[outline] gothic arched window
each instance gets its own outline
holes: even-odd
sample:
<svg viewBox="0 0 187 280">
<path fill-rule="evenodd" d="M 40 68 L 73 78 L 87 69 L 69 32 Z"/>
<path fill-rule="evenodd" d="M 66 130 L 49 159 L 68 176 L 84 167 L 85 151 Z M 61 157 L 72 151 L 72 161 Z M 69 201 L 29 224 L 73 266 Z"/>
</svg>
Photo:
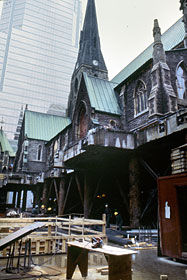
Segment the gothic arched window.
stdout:
<svg viewBox="0 0 187 280">
<path fill-rule="evenodd" d="M 176 71 L 177 83 L 177 88 L 178 98 L 181 99 L 185 99 L 186 97 L 186 93 L 185 95 L 186 90 L 186 86 L 185 85 L 187 81 L 187 72 L 184 64 L 183 62 L 179 64 Z"/>
<path fill-rule="evenodd" d="M 58 141 L 56 140 L 54 144 L 53 151 L 54 149 L 54 154 L 57 152 L 58 148 Z"/>
<path fill-rule="evenodd" d="M 137 85 L 135 89 L 135 113 L 138 114 L 146 110 L 147 108 L 147 93 L 145 84 L 143 82 L 139 80 L 137 83 Z"/>
<path fill-rule="evenodd" d="M 83 103 L 82 106 L 80 108 L 78 116 L 78 121 L 77 134 L 78 138 L 83 138 L 85 137 L 87 133 L 88 123 L 88 119 L 85 105 Z"/>
<path fill-rule="evenodd" d="M 42 147 L 40 144 L 38 147 L 37 156 L 37 160 L 40 161 L 42 160 Z"/>
</svg>

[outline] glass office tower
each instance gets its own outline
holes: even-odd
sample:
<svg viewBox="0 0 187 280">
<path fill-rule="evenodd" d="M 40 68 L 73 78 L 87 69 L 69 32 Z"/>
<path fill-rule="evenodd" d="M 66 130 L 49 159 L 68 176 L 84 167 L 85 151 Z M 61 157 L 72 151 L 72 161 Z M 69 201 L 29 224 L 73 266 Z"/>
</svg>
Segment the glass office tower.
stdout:
<svg viewBox="0 0 187 280">
<path fill-rule="evenodd" d="M 33 111 L 46 112 L 61 114 L 65 113 L 69 93 L 71 76 L 73 71 L 77 56 L 79 39 L 82 17 L 82 13 L 81 0 L 4 0 L 1 13 L 0 24 L 0 121 L 7 136 L 10 140 L 14 138 L 21 110 L 28 104 L 28 109 Z"/>
</svg>

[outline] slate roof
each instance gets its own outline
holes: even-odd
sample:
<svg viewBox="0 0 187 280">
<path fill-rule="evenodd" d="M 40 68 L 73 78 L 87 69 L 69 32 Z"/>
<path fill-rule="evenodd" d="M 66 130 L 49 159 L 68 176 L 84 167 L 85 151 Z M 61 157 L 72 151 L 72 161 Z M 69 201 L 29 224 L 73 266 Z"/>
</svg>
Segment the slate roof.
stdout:
<svg viewBox="0 0 187 280">
<path fill-rule="evenodd" d="M 25 132 L 25 136 L 26 136 L 31 139 L 41 140 L 48 141 L 58 134 L 61 131 L 67 127 L 71 122 L 69 118 L 65 117 L 48 114 L 30 111 L 26 109 L 24 118 L 25 122 L 24 121 L 25 128 L 24 126 Z"/>
<path fill-rule="evenodd" d="M 5 134 L 1 128 L 0 131 L 0 143 L 2 151 L 3 152 L 7 151 L 9 152 L 9 156 L 14 157 L 15 155 L 15 151 L 14 153 L 13 149 L 10 144 Z"/>
<path fill-rule="evenodd" d="M 126 79 L 137 70 L 145 63 L 150 59 L 152 58 L 153 47 L 153 43 L 147 48 L 138 56 L 122 70 L 114 77 L 111 81 L 119 84 Z M 165 51 L 171 50 L 173 48 L 183 41 L 185 33 L 184 24 L 181 17 L 175 24 L 170 27 L 167 31 L 163 33 L 162 37 L 162 41 L 164 48 Z"/>
<path fill-rule="evenodd" d="M 112 114 L 120 115 L 121 113 L 120 107 L 117 100 L 114 89 L 115 88 L 117 84 L 106 80 L 91 76 L 85 73 L 83 73 L 84 78 L 87 90 L 92 108 L 93 108 L 97 111 L 99 111 Z"/>
</svg>

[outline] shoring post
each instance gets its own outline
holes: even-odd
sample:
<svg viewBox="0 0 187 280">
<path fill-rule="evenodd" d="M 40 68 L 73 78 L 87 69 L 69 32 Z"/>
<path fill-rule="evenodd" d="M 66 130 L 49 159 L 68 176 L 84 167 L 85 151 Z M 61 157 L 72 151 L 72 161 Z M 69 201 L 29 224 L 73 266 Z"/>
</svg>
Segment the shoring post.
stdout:
<svg viewBox="0 0 187 280">
<path fill-rule="evenodd" d="M 69 223 L 68 234 L 70 237 L 71 233 L 71 215 L 69 215 Z"/>
<path fill-rule="evenodd" d="M 103 222 L 102 229 L 102 234 L 105 235 L 106 235 L 106 214 L 103 214 L 102 217 Z"/>
</svg>

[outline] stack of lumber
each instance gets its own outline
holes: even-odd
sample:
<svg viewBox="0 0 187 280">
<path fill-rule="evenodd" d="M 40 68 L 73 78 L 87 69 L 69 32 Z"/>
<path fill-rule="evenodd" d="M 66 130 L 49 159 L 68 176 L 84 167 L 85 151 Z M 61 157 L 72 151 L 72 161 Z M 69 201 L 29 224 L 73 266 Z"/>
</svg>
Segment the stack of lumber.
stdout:
<svg viewBox="0 0 187 280">
<path fill-rule="evenodd" d="M 171 160 L 172 174 L 175 174 L 187 172 L 187 144 L 186 144 L 172 150 L 171 155 Z"/>
</svg>

